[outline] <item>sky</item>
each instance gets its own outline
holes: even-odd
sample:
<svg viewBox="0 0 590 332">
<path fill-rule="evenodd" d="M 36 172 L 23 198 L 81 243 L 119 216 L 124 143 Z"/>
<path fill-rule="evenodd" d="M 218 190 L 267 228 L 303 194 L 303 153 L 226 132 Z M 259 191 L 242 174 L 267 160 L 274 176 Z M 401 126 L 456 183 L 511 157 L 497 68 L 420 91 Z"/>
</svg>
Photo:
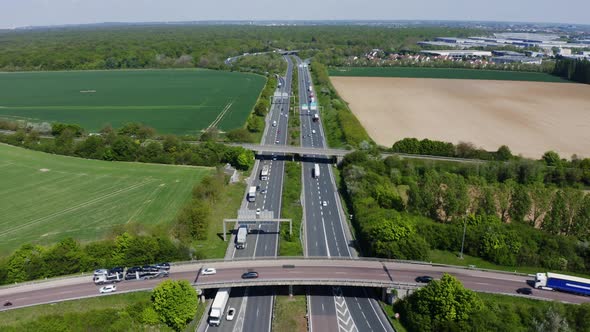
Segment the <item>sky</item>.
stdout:
<svg viewBox="0 0 590 332">
<path fill-rule="evenodd" d="M 9 28 L 31 26 L 93 23 L 110 22 L 147 22 L 218 20 L 348 20 L 352 19 L 365 20 L 470 20 L 568 23 L 577 24 L 590 24 L 590 0 L 563 0 L 558 2 L 547 0 L 495 0 L 491 1 L 469 0 L 301 0 L 297 1 L 277 0 L 76 0 L 0 0 L 0 28 Z"/>
</svg>

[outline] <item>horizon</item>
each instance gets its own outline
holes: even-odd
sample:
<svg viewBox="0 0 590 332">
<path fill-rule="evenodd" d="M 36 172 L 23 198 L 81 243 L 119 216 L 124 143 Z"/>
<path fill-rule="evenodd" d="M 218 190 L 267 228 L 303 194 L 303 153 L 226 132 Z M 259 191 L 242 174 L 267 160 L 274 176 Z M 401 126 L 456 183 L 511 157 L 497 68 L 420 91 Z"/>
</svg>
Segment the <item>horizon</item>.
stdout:
<svg viewBox="0 0 590 332">
<path fill-rule="evenodd" d="M 587 14 L 590 10 L 590 2 L 579 0 L 566 0 L 562 5 L 576 10 L 555 10 L 555 5 L 547 0 L 521 0 L 516 9 L 512 0 L 499 0 L 490 5 L 478 3 L 467 0 L 451 0 L 444 2 L 426 0 L 419 3 L 408 3 L 386 0 L 375 0 L 368 5 L 354 0 L 301 0 L 295 5 L 284 0 L 227 0 L 217 3 L 196 3 L 191 0 L 172 0 L 165 2 L 153 0 L 128 0 L 123 2 L 116 0 L 0 0 L 0 29 L 12 29 L 26 27 L 44 27 L 72 25 L 102 24 L 111 22 L 124 23 L 166 23 L 216 21 L 250 21 L 254 22 L 275 21 L 280 22 L 293 21 L 462 21 L 467 18 L 472 22 L 491 22 L 548 23 L 569 25 L 590 24 Z"/>
<path fill-rule="evenodd" d="M 372 23 L 395 24 L 408 24 L 420 25 L 453 23 L 458 24 L 503 24 L 528 25 L 561 26 L 590 27 L 590 23 L 578 23 L 539 21 L 508 21 L 486 20 L 464 20 L 442 19 L 314 19 L 260 19 L 256 20 L 236 19 L 205 19 L 201 20 L 161 21 L 106 21 L 87 23 L 71 23 L 40 25 L 29 25 L 5 27 L 0 27 L 0 30 L 21 30 L 25 29 L 62 28 L 91 26 L 112 25 L 200 25 L 221 25 L 229 23 L 237 25 L 257 24 L 264 25 L 279 23 L 287 23 L 293 25 L 307 26 L 317 24 L 329 25 L 329 23 L 343 23 L 340 25 L 348 25 L 348 23 L 366 23 L 367 25 Z"/>
</svg>

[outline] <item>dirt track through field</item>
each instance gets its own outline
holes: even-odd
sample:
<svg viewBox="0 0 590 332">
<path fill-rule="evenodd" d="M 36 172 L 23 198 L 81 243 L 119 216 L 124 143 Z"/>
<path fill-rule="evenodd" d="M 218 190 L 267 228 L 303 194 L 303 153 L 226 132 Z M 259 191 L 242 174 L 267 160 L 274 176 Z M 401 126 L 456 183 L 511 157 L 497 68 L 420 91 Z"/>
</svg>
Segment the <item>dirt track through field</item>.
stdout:
<svg viewBox="0 0 590 332">
<path fill-rule="evenodd" d="M 502 145 L 508 145 L 514 154 L 521 154 L 526 157 L 539 158 L 545 151 L 554 150 L 567 159 L 573 154 L 590 157 L 590 85 L 561 83 L 435 79 L 345 77 L 331 77 L 332 82 L 341 96 L 349 103 L 352 110 L 375 141 L 383 146 L 390 146 L 395 142 L 406 137 L 426 138 L 454 142 L 470 142 L 487 150 L 495 150 Z"/>
</svg>

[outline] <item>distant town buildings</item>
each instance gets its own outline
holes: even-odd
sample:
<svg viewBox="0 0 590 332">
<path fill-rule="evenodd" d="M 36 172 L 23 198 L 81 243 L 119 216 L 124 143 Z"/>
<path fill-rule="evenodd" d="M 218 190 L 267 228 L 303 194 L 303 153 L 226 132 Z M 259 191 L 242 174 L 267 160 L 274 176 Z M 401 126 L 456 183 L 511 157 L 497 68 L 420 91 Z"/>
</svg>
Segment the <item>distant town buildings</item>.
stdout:
<svg viewBox="0 0 590 332">
<path fill-rule="evenodd" d="M 468 50 L 474 48 L 499 48 L 509 46 L 517 48 L 538 48 L 540 52 L 526 51 L 522 53 L 511 51 L 494 51 L 492 62 L 497 64 L 514 63 L 542 64 L 542 57 L 557 55 L 568 58 L 585 59 L 590 59 L 590 54 L 585 51 L 576 53 L 571 50 L 590 49 L 590 40 L 586 39 L 571 41 L 562 40 L 559 35 L 551 34 L 511 32 L 504 33 L 495 33 L 493 37 L 470 37 L 466 38 L 448 37 L 438 37 L 431 41 L 424 41 L 418 42 L 418 45 L 431 47 L 433 46 L 451 48 L 455 50 L 438 50 L 423 51 L 424 54 L 435 54 L 441 56 L 449 56 L 454 58 L 463 57 L 488 57 L 490 56 L 480 51 Z"/>
</svg>

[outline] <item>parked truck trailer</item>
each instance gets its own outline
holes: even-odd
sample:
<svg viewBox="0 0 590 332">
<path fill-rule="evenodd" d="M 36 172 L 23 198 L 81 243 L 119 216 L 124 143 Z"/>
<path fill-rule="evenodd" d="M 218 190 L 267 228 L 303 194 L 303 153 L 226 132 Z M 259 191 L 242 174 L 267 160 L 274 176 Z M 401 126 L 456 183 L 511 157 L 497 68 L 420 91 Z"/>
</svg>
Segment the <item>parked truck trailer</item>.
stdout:
<svg viewBox="0 0 590 332">
<path fill-rule="evenodd" d="M 535 288 L 573 293 L 584 295 L 590 295 L 590 279 L 583 278 L 548 272 L 546 273 L 537 273 L 535 280 Z"/>
<path fill-rule="evenodd" d="M 211 307 L 209 315 L 209 326 L 219 326 L 220 322 L 225 310 L 230 294 L 231 288 L 220 288 L 217 293 Z"/>
</svg>

